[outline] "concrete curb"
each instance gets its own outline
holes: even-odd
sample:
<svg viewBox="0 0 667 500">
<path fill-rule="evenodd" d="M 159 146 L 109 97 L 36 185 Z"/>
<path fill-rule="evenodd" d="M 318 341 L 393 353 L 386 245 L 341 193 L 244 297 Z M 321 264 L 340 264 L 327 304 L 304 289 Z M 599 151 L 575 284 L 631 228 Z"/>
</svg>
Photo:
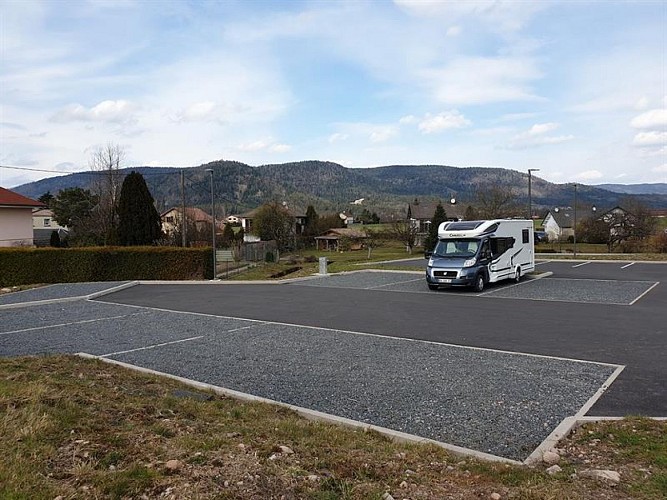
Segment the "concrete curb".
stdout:
<svg viewBox="0 0 667 500">
<path fill-rule="evenodd" d="M 541 462 L 543 453 L 555 447 L 559 441 L 568 435 L 594 404 L 601 397 L 620 374 L 626 366 L 622 366 L 618 366 L 597 391 L 579 410 L 576 415 L 570 417 L 566 417 L 550 434 L 524 461 L 525 464 L 532 465 Z"/>
<path fill-rule="evenodd" d="M 372 430 L 397 442 L 408 443 L 431 444 L 445 449 L 455 455 L 487 461 L 518 465 L 523 465 L 522 462 L 430 439 L 358 421 L 321 412 L 314 410 L 276 401 L 229 389 L 138 366 L 107 358 L 80 352 L 75 354 L 81 358 L 97 360 L 142 373 L 168 378 L 182 383 L 199 390 L 208 391 L 242 401 L 257 402 L 279 406 L 292 410 L 308 420 L 320 421 L 364 431 Z"/>
<path fill-rule="evenodd" d="M 146 368 L 100 356 L 80 352 L 75 354 L 85 359 L 93 359 L 142 373 L 175 380 L 196 389 L 207 391 L 242 401 L 257 402 L 279 406 L 292 410 L 308 420 L 320 421 L 364 431 L 372 430 L 396 442 L 422 444 L 431 444 L 442 448 L 458 456 L 490 462 L 503 463 L 520 466 L 534 466 L 541 463 L 543 453 L 557 446 L 558 442 L 566 437 L 575 429 L 587 423 L 622 420 L 624 417 L 587 417 L 580 414 L 592 405 L 602 394 L 624 368 L 620 366 L 609 378 L 603 386 L 575 416 L 566 417 L 538 447 L 524 461 L 518 461 L 495 455 L 386 428 L 350 419 L 249 394 Z M 658 421 L 667 421 L 667 417 L 650 417 Z"/>
<path fill-rule="evenodd" d="M 7 304 L 0 305 L 0 310 L 27 307 L 38 305 L 45 305 L 57 303 L 63 303 L 76 301 L 93 299 L 125 289 L 135 286 L 140 283 L 137 281 L 132 281 L 120 285 L 86 295 L 57 298 Z"/>
</svg>

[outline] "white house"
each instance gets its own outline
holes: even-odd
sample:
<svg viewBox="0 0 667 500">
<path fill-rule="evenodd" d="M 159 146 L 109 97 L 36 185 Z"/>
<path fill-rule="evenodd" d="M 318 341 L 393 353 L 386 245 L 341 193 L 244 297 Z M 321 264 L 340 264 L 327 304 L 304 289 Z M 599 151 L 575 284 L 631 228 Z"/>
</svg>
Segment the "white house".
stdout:
<svg viewBox="0 0 667 500">
<path fill-rule="evenodd" d="M 565 208 L 556 208 L 549 211 L 544 220 L 543 223 L 544 230 L 547 235 L 549 241 L 566 241 L 569 237 L 574 236 L 574 215 L 573 210 L 569 207 Z"/>
<path fill-rule="evenodd" d="M 52 210 L 45 208 L 38 208 L 33 210 L 32 214 L 33 236 L 33 241 L 36 246 L 48 246 L 51 241 L 51 235 L 53 231 L 56 231 L 61 240 L 67 237 L 68 233 L 68 228 L 60 225 L 54 219 Z"/>
</svg>

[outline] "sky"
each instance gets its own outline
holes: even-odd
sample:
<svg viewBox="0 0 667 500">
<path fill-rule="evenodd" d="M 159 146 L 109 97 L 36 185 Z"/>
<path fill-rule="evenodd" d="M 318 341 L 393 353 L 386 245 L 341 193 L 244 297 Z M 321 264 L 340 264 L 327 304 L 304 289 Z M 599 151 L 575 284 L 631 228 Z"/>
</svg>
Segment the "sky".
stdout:
<svg viewBox="0 0 667 500">
<path fill-rule="evenodd" d="M 353 168 L 401 164 L 500 167 L 521 171 L 540 169 L 532 175 L 557 183 L 667 183 L 667 1 L 559 1 L 317 0 L 137 1 L 133 0 L 65 1 L 0 0 L 0 186 L 10 187 L 55 175 L 88 170 L 92 151 L 111 143 L 125 150 L 125 165 L 188 167 L 222 159 L 257 165 L 306 160 L 332 161 Z"/>
</svg>

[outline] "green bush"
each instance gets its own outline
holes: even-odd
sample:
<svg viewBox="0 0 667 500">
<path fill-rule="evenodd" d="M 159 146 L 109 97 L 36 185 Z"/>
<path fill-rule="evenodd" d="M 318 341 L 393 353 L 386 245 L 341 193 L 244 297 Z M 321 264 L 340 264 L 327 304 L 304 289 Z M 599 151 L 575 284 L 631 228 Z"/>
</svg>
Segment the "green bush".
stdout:
<svg viewBox="0 0 667 500">
<path fill-rule="evenodd" d="M 137 280 L 177 280 L 210 279 L 212 275 L 212 257 L 210 248 L 142 247 L 87 247 L 83 248 L 7 248 L 0 249 L 0 286 L 9 286 L 40 283 L 54 283 Z"/>
</svg>

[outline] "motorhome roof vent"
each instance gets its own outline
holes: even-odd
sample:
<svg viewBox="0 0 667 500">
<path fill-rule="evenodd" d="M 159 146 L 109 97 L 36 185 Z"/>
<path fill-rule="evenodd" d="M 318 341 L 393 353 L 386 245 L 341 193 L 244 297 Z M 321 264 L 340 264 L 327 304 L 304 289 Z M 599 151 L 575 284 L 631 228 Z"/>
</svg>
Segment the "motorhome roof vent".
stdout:
<svg viewBox="0 0 667 500">
<path fill-rule="evenodd" d="M 449 231 L 467 231 L 475 229 L 486 221 L 461 221 L 459 222 L 452 222 L 447 225 L 446 228 Z"/>
</svg>

